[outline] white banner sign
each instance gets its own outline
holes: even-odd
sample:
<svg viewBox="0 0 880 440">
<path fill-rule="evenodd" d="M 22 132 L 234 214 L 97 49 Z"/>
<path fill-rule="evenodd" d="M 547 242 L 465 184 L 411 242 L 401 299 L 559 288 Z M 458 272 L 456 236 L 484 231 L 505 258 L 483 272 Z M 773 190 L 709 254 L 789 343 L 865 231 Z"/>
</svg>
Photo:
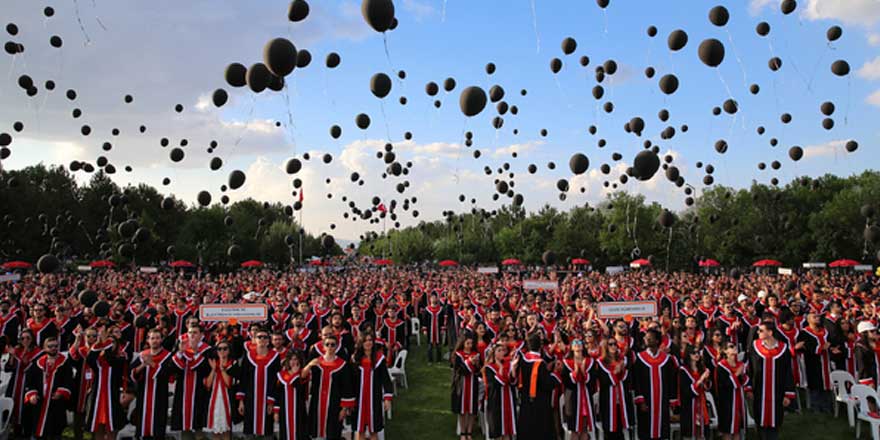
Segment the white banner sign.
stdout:
<svg viewBox="0 0 880 440">
<path fill-rule="evenodd" d="M 199 307 L 199 317 L 201 321 L 227 321 L 233 319 L 240 321 L 263 321 L 267 319 L 268 315 L 268 307 L 264 304 L 206 304 Z"/>
<path fill-rule="evenodd" d="M 792 269 L 788 268 L 778 268 L 778 274 L 783 275 L 792 275 L 793 272 Z"/>
<path fill-rule="evenodd" d="M 6 275 L 0 275 L 0 282 L 13 281 L 18 281 L 22 278 L 20 274 L 8 274 Z"/>
<path fill-rule="evenodd" d="M 499 268 L 496 266 L 492 266 L 490 267 L 479 267 L 478 269 L 478 273 L 489 274 L 495 274 L 499 272 Z"/>
<path fill-rule="evenodd" d="M 626 269 L 622 266 L 608 266 L 610 267 L 606 267 L 606 274 L 610 274 L 611 275 L 623 272 Z"/>
<path fill-rule="evenodd" d="M 871 265 L 858 265 L 854 266 L 854 268 L 855 271 L 871 271 L 873 270 L 873 266 Z"/>
<path fill-rule="evenodd" d="M 622 318 L 628 316 L 636 318 L 657 316 L 657 305 L 656 301 L 619 301 L 615 302 L 602 302 L 598 304 L 597 309 L 599 318 L 606 319 Z"/>
<path fill-rule="evenodd" d="M 88 272 L 92 270 L 92 267 L 88 265 L 80 265 L 76 267 L 79 272 Z"/>
<path fill-rule="evenodd" d="M 142 267 L 139 269 L 141 273 L 157 273 L 158 271 L 159 270 L 155 267 Z"/>
<path fill-rule="evenodd" d="M 811 262 L 807 263 L 803 263 L 803 267 L 809 269 L 822 269 L 827 267 L 826 263 L 818 262 Z"/>
<path fill-rule="evenodd" d="M 536 280 L 523 280 L 523 288 L 526 290 L 537 290 L 541 289 L 546 290 L 558 290 L 558 281 Z"/>
</svg>

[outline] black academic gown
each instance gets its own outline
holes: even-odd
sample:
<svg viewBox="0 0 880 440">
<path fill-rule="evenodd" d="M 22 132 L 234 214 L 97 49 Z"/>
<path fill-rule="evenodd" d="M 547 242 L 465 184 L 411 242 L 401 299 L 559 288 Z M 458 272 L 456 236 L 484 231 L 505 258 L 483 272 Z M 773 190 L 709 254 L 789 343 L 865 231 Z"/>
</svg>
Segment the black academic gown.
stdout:
<svg viewBox="0 0 880 440">
<path fill-rule="evenodd" d="M 552 415 L 553 407 L 551 402 L 554 388 L 562 383 L 561 378 L 550 370 L 539 353 L 529 351 L 524 354 L 519 363 L 517 376 L 520 386 L 521 403 L 517 419 L 517 437 L 521 439 L 548 439 L 555 438 L 555 432 Z"/>
<path fill-rule="evenodd" d="M 592 403 L 592 392 L 595 388 L 596 376 L 596 360 L 586 355 L 584 369 L 575 375 L 575 362 L 573 358 L 565 358 L 562 378 L 566 388 L 570 391 L 564 407 L 565 420 L 569 430 L 576 433 L 592 433 L 595 427 L 594 414 Z"/>
<path fill-rule="evenodd" d="M 176 376 L 174 398 L 171 417 L 171 429 L 177 431 L 199 431 L 206 425 L 209 393 L 204 384 L 204 380 L 210 372 L 210 367 L 207 357 L 212 349 L 202 341 L 196 350 L 182 350 L 175 353 L 171 358 L 172 364 L 168 367 L 173 368 Z"/>
<path fill-rule="evenodd" d="M 87 362 L 93 373 L 93 384 L 91 388 L 90 407 L 87 416 L 87 424 L 89 432 L 95 432 L 103 420 L 107 431 L 115 432 L 123 428 L 126 423 L 126 414 L 120 403 L 120 397 L 123 390 L 123 384 L 125 380 L 126 360 L 124 356 L 115 345 L 111 345 L 109 341 L 92 347 L 87 357 Z"/>
<path fill-rule="evenodd" d="M 478 410 L 479 376 L 480 375 L 478 361 L 461 351 L 457 351 L 451 355 L 454 356 L 453 365 L 453 378 L 451 404 L 452 413 L 459 415 L 464 415 L 477 414 Z"/>
<path fill-rule="evenodd" d="M 723 433 L 732 434 L 739 434 L 746 427 L 746 402 L 745 393 L 750 390 L 749 378 L 746 372 L 737 376 L 736 371 L 740 368 L 740 364 L 730 365 L 726 359 L 719 362 L 713 376 L 713 383 L 714 387 L 713 394 L 717 406 L 718 420 L 718 430 Z"/>
<path fill-rule="evenodd" d="M 39 438 L 60 436 L 67 425 L 66 416 L 67 408 L 72 396 L 72 369 L 65 355 L 59 354 L 56 358 L 54 364 L 50 367 L 47 354 L 42 354 L 33 364 L 26 374 L 25 391 L 25 401 L 29 405 L 30 398 L 35 396 L 37 400 L 34 411 L 29 412 L 33 428 L 33 436 Z M 52 398 L 56 393 L 61 397 L 57 400 Z"/>
<path fill-rule="evenodd" d="M 778 428 L 782 426 L 784 411 L 783 398 L 792 400 L 797 396 L 792 374 L 792 364 L 790 351 L 785 343 L 779 341 L 777 346 L 772 350 L 765 347 L 760 340 L 755 340 L 749 352 L 749 363 L 750 379 L 754 395 L 753 404 L 753 415 L 758 428 Z"/>
<path fill-rule="evenodd" d="M 353 364 L 353 375 L 356 400 L 353 428 L 355 432 L 372 433 L 381 432 L 384 428 L 383 400 L 392 400 L 393 392 L 392 380 L 384 356 L 381 352 L 376 352 L 371 361 L 365 358 Z"/>
<path fill-rule="evenodd" d="M 307 412 L 306 398 L 308 394 L 308 380 L 301 377 L 300 372 L 293 374 L 283 371 L 276 374 L 277 381 L 274 390 L 275 411 L 279 416 L 279 440 L 310 440 Z"/>
<path fill-rule="evenodd" d="M 332 362 L 327 362 L 322 359 L 310 369 L 311 379 L 311 397 L 310 406 L 311 436 L 316 437 L 323 437 L 329 440 L 335 440 L 340 439 L 342 435 L 343 421 L 338 418 L 342 408 L 353 408 L 355 404 L 354 388 L 352 384 L 352 372 L 349 363 L 338 357 Z"/>
<path fill-rule="evenodd" d="M 619 373 L 615 374 L 615 365 L 607 364 L 603 361 L 598 361 L 596 370 L 599 389 L 599 412 L 604 433 L 621 432 L 629 430 L 634 423 L 634 411 L 631 393 L 632 381 L 630 368 L 627 364 Z M 621 362 L 627 362 L 625 357 Z"/>
<path fill-rule="evenodd" d="M 517 435 L 516 426 L 516 379 L 510 377 L 510 364 L 506 362 L 502 365 L 488 364 L 484 367 L 483 374 L 486 389 L 485 416 L 487 420 L 489 438 L 496 438 L 504 436 L 513 436 Z"/>
<path fill-rule="evenodd" d="M 637 353 L 633 366 L 633 373 L 635 397 L 634 401 L 636 405 L 647 404 L 648 410 L 644 412 L 637 410 L 639 438 L 643 440 L 669 438 L 670 420 L 670 406 L 676 404 L 677 394 L 678 365 L 676 359 L 659 349 L 656 355 L 651 355 L 648 350 Z"/>
<path fill-rule="evenodd" d="M 255 350 L 246 350 L 241 362 L 239 373 L 239 385 L 236 395 L 237 400 L 244 401 L 245 405 L 244 424 L 244 431 L 245 435 L 272 436 L 274 428 L 274 420 L 267 412 L 267 405 L 274 405 L 274 387 L 281 362 L 280 355 L 271 348 L 266 355 L 262 357 L 258 356 Z"/>
<path fill-rule="evenodd" d="M 168 417 L 168 401 L 169 379 L 173 374 L 175 370 L 171 364 L 172 354 L 166 350 L 162 349 L 156 354 L 152 355 L 154 366 L 147 366 L 138 372 L 134 371 L 143 364 L 142 356 L 151 352 L 149 350 L 143 351 L 133 360 L 130 370 L 131 381 L 135 385 L 136 393 L 135 409 L 132 415 L 132 422 L 136 428 L 136 435 L 140 438 L 151 438 L 164 439 L 167 427 Z"/>
</svg>

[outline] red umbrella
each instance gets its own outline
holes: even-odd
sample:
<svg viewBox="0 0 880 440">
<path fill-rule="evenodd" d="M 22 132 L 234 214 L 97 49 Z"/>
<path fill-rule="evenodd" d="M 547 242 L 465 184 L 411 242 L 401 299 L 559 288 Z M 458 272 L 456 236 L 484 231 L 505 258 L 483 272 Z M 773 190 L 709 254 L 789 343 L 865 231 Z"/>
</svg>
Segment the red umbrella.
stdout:
<svg viewBox="0 0 880 440">
<path fill-rule="evenodd" d="M 322 266 L 325 264 L 320 260 L 311 260 L 309 264 L 312 266 Z"/>
<path fill-rule="evenodd" d="M 379 259 L 374 261 L 374 264 L 378 265 L 383 266 L 393 265 L 393 261 L 389 259 Z"/>
<path fill-rule="evenodd" d="M 645 259 L 638 259 L 636 260 L 635 260 L 630 263 L 630 267 L 635 268 L 637 268 L 647 266 L 651 266 L 651 262 L 649 260 Z"/>
<path fill-rule="evenodd" d="M 519 259 L 511 258 L 502 261 L 502 265 L 508 266 L 515 265 L 521 265 L 522 263 Z"/>
<path fill-rule="evenodd" d="M 169 266 L 173 268 L 194 268 L 195 266 L 194 264 L 188 261 L 184 260 L 178 260 L 170 263 Z"/>
<path fill-rule="evenodd" d="M 842 259 L 829 263 L 829 267 L 834 268 L 853 267 L 861 264 L 857 261 L 849 259 Z"/>
<path fill-rule="evenodd" d="M 112 262 L 107 260 L 97 260 L 99 261 L 94 261 L 90 263 L 90 267 L 95 268 L 111 268 L 115 267 L 115 263 Z"/>
<path fill-rule="evenodd" d="M 782 263 L 776 260 L 768 259 L 764 259 L 758 261 L 754 263 L 753 264 L 754 267 L 777 267 L 782 266 Z"/>
<path fill-rule="evenodd" d="M 248 260 L 250 261 L 246 261 L 241 264 L 241 267 L 246 268 L 260 267 L 263 266 L 263 262 L 256 260 Z"/>
<path fill-rule="evenodd" d="M 574 258 L 576 259 L 572 259 L 571 263 L 574 265 L 589 265 L 590 263 L 590 261 L 586 259 L 580 258 Z"/>
<path fill-rule="evenodd" d="M 718 267 L 721 265 L 720 264 L 717 260 L 709 258 L 710 259 L 701 260 L 699 263 L 699 267 Z"/>
<path fill-rule="evenodd" d="M 11 261 L 3 264 L 2 267 L 4 269 L 10 270 L 15 269 L 27 269 L 32 267 L 32 264 L 22 261 Z"/>
<path fill-rule="evenodd" d="M 457 266 L 460 264 L 459 263 L 453 260 L 444 260 L 439 262 L 439 266 L 444 267 L 452 267 Z"/>
</svg>

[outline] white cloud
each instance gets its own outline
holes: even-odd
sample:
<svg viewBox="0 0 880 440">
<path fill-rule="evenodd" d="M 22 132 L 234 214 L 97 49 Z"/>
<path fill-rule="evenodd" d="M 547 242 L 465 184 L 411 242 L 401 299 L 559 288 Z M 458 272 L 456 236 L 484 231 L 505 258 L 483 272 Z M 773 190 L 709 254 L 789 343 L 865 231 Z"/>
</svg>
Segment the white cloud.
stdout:
<svg viewBox="0 0 880 440">
<path fill-rule="evenodd" d="M 839 20 L 845 23 L 867 26 L 871 26 L 880 21 L 880 1 L 874 0 L 809 0 L 804 11 L 804 15 L 811 20 L 828 19 L 835 20 Z"/>
<path fill-rule="evenodd" d="M 880 34 L 874 33 L 870 33 L 867 38 L 868 42 L 871 46 L 880 46 Z"/>
<path fill-rule="evenodd" d="M 875 80 L 880 79 L 880 55 L 872 60 L 865 63 L 857 72 L 860 77 L 866 79 L 871 80 Z"/>
<path fill-rule="evenodd" d="M 873 105 L 874 106 L 880 107 L 880 90 L 877 90 L 867 97 L 865 101 L 869 104 Z"/>
<path fill-rule="evenodd" d="M 204 94 L 199 96 L 195 105 L 195 109 L 200 112 L 204 112 L 210 109 L 211 104 L 213 99 L 206 94 Z"/>
<path fill-rule="evenodd" d="M 751 0 L 749 7 L 750 12 L 754 15 L 758 14 L 761 10 L 768 6 L 778 4 L 778 2 L 774 0 Z"/>
<path fill-rule="evenodd" d="M 509 156 L 515 152 L 519 155 L 523 155 L 523 153 L 530 151 L 537 147 L 545 144 L 545 141 L 530 141 L 530 142 L 508 145 L 510 146 L 496 148 L 492 154 L 496 158 L 505 156 Z"/>
<path fill-rule="evenodd" d="M 414 16 L 418 22 L 435 14 L 436 10 L 433 5 L 424 2 L 419 0 L 403 0 L 403 9 Z"/>
<path fill-rule="evenodd" d="M 833 156 L 840 151 L 845 145 L 847 141 L 845 140 L 836 140 L 828 142 L 822 144 L 812 145 L 804 147 L 804 158 L 812 158 Z"/>
</svg>

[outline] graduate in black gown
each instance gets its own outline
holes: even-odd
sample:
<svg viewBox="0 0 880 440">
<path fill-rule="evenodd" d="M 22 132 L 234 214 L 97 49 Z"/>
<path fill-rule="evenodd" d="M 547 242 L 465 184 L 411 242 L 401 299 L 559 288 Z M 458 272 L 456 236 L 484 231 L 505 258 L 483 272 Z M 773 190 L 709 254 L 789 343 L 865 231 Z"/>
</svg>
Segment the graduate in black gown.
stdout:
<svg viewBox="0 0 880 440">
<path fill-rule="evenodd" d="M 571 432 L 571 440 L 587 440 L 593 435 L 595 424 L 592 402 L 592 393 L 595 388 L 596 376 L 596 361 L 586 352 L 583 340 L 576 339 L 571 342 L 570 351 L 563 362 L 563 371 L 562 378 L 566 388 L 569 392 L 564 407 L 564 413 L 567 429 Z"/>
<path fill-rule="evenodd" d="M 279 422 L 280 440 L 306 440 L 310 439 L 306 400 L 308 393 L 308 386 L 307 371 L 302 368 L 302 353 L 297 350 L 289 350 L 283 362 L 281 370 L 277 374 L 277 382 L 274 388 L 275 420 Z"/>
<path fill-rule="evenodd" d="M 542 346 L 542 340 L 539 333 L 531 333 L 527 339 L 528 352 L 522 355 L 517 370 L 517 374 L 520 390 L 521 401 L 517 422 L 518 439 L 526 440 L 553 439 L 556 435 L 553 423 L 552 408 L 552 397 L 554 388 L 562 383 L 560 375 L 561 371 L 561 364 L 559 364 L 560 371 L 555 371 L 555 363 L 548 364 L 541 356 Z"/>
<path fill-rule="evenodd" d="M 482 361 L 476 347 L 476 339 L 472 336 L 463 335 L 458 338 L 456 349 L 451 355 L 450 360 L 453 370 L 451 405 L 452 412 L 458 416 L 459 433 L 462 440 L 470 440 L 474 422 L 479 410 L 479 380 Z"/>
<path fill-rule="evenodd" d="M 33 436 L 38 439 L 59 439 L 66 426 L 66 411 L 72 395 L 72 372 L 71 365 L 64 354 L 59 354 L 59 339 L 55 336 L 47 336 L 43 341 L 43 352 L 27 371 L 25 383 L 25 403 L 34 406 L 34 411 L 30 412 Z"/>
<path fill-rule="evenodd" d="M 136 391 L 135 406 L 132 419 L 138 437 L 145 440 L 156 439 L 164 439 L 167 428 L 168 414 L 168 382 L 175 369 L 170 365 L 172 354 L 162 347 L 162 336 L 160 330 L 154 329 L 148 332 L 146 339 L 148 348 L 138 354 L 131 364 L 130 371 L 130 377 L 134 386 L 129 389 Z"/>
<path fill-rule="evenodd" d="M 796 397 L 796 393 L 792 373 L 792 362 L 789 348 L 786 344 L 775 337 L 775 323 L 766 320 L 758 326 L 758 338 L 753 343 L 749 353 L 748 362 L 751 383 L 754 395 L 752 413 L 757 425 L 758 431 L 763 440 L 776 440 L 783 422 L 784 408 L 790 405 Z"/>
<path fill-rule="evenodd" d="M 718 429 L 723 439 L 730 440 L 738 437 L 741 432 L 746 429 L 747 422 L 745 393 L 749 390 L 749 382 L 746 365 L 738 360 L 738 350 L 732 342 L 727 342 L 724 349 L 724 356 L 719 362 L 714 374 L 713 382 L 714 388 L 713 394 L 717 406 L 718 420 Z"/>
<path fill-rule="evenodd" d="M 375 335 L 370 332 L 365 332 L 360 335 L 355 347 L 351 362 L 353 374 L 356 402 L 354 409 L 353 426 L 358 438 L 376 440 L 384 428 L 384 411 L 390 409 L 393 395 L 393 386 L 383 351 L 375 341 Z"/>
<path fill-rule="evenodd" d="M 677 395 L 678 364 L 676 359 L 658 348 L 661 338 L 660 332 L 655 329 L 648 329 L 644 337 L 645 350 L 638 353 L 635 357 L 632 369 L 635 395 L 635 402 L 638 407 L 638 424 L 639 438 L 643 440 L 664 439 L 669 438 L 670 422 L 670 407 L 676 405 Z"/>
<path fill-rule="evenodd" d="M 517 434 L 516 427 L 516 377 L 515 372 L 519 362 L 518 357 L 510 359 L 508 346 L 503 343 L 497 343 L 488 350 L 488 357 L 483 370 L 483 379 L 486 389 L 485 414 L 488 431 L 487 436 L 491 439 L 511 440 Z"/>
<path fill-rule="evenodd" d="M 702 350 L 700 346 L 688 345 L 685 350 L 683 361 L 679 369 L 679 395 L 681 436 L 685 439 L 707 439 L 709 421 L 706 402 L 706 394 L 710 384 L 711 371 L 707 368 L 702 355 Z"/>
<path fill-rule="evenodd" d="M 352 384 L 352 373 L 350 364 L 342 358 L 336 355 L 336 351 L 340 341 L 333 333 L 325 336 L 322 342 L 326 350 L 323 356 L 313 359 L 306 367 L 311 380 L 311 396 L 309 414 L 312 437 L 320 437 L 330 440 L 338 440 L 342 438 L 342 429 L 345 418 L 349 416 L 355 404 L 354 388 Z"/>
<path fill-rule="evenodd" d="M 627 358 L 620 349 L 615 339 L 608 339 L 604 346 L 602 358 L 598 362 L 596 371 L 599 390 L 599 412 L 604 438 L 608 440 L 624 440 L 624 432 L 628 431 L 635 424 L 633 403 L 631 395 L 631 377 Z"/>
</svg>

